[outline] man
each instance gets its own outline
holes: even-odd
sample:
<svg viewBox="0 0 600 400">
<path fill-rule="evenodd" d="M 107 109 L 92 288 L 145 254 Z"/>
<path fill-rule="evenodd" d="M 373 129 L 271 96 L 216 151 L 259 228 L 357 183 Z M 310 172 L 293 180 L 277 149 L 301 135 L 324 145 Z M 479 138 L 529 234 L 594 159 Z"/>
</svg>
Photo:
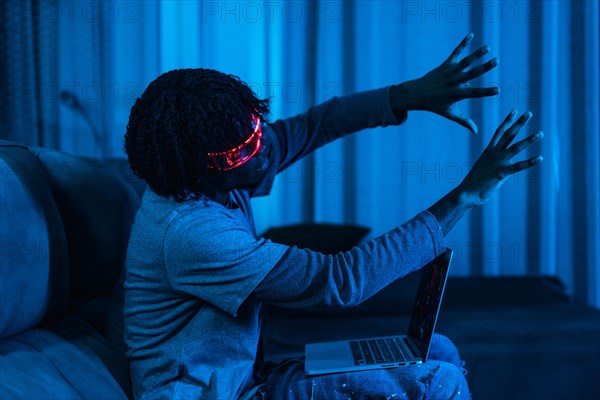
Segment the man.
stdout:
<svg viewBox="0 0 600 400">
<path fill-rule="evenodd" d="M 457 122 L 476 133 L 476 125 L 455 105 L 458 100 L 498 94 L 498 88 L 470 88 L 468 82 L 496 66 L 496 59 L 464 71 L 489 51 L 486 46 L 459 61 L 460 54 L 473 37 L 470 33 L 443 64 L 421 78 L 398 85 L 332 99 L 294 117 L 267 124 L 268 100 L 258 100 L 246 84 L 236 77 L 212 70 L 194 69 L 169 71 L 152 82 L 132 108 L 124 144 L 134 173 L 149 183 L 131 233 L 126 268 L 125 333 L 136 399 L 222 399 L 251 398 L 259 390 L 270 399 L 299 398 L 376 398 L 396 391 L 410 398 L 470 398 L 458 355 L 450 341 L 442 337 L 445 349 L 432 349 L 434 357 L 425 364 L 384 370 L 304 377 L 301 363 L 290 362 L 270 371 L 258 371 L 255 362 L 261 325 L 258 311 L 264 302 L 288 308 L 355 306 L 395 280 L 425 265 L 445 250 L 444 237 L 467 210 L 485 203 L 509 175 L 540 163 L 541 156 L 512 164 L 510 160 L 542 135 L 534 135 L 510 145 L 532 114 L 526 113 L 515 122 L 516 111 L 508 115 L 469 174 L 458 187 L 407 223 L 347 252 L 331 255 L 280 245 L 256 236 L 250 197 L 269 194 L 274 175 L 317 148 L 337 138 L 369 127 L 397 125 L 405 121 L 409 110 L 429 110 Z"/>
</svg>

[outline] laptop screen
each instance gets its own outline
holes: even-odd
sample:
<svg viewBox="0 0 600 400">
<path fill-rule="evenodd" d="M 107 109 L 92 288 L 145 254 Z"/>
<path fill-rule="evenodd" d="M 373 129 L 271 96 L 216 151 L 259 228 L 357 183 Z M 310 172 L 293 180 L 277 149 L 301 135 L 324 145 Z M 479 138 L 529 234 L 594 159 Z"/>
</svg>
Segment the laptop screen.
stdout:
<svg viewBox="0 0 600 400">
<path fill-rule="evenodd" d="M 411 338 L 415 339 L 416 343 L 420 348 L 422 354 L 426 357 L 428 352 L 431 339 L 435 326 L 447 277 L 449 264 L 452 254 L 452 250 L 448 248 L 444 253 L 422 268 L 422 274 L 416 300 L 413 309 L 408 334 Z"/>
</svg>

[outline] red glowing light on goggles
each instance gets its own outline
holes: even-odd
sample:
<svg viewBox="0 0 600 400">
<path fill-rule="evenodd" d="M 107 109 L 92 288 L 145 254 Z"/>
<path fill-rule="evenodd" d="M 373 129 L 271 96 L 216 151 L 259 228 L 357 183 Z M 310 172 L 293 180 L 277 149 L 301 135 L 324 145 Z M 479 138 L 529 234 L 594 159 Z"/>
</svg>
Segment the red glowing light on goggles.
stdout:
<svg viewBox="0 0 600 400">
<path fill-rule="evenodd" d="M 252 158 L 262 147 L 262 131 L 260 125 L 260 118 L 253 116 L 252 118 L 255 125 L 253 133 L 244 143 L 232 149 L 221 152 L 217 152 L 207 153 L 209 161 L 208 168 L 215 168 L 222 171 L 233 169 L 242 165 Z"/>
</svg>

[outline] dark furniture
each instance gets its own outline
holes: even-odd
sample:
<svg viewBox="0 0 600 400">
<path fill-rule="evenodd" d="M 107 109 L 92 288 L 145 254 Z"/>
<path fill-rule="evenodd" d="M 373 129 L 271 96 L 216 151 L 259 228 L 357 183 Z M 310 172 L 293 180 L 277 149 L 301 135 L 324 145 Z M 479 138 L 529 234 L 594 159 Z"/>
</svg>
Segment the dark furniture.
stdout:
<svg viewBox="0 0 600 400">
<path fill-rule="evenodd" d="M 132 175 L 125 160 L 93 160 L 46 149 L 30 148 L 9 142 L 0 142 L 0 239 L 2 260 L 0 266 L 0 399 L 131 399 L 129 372 L 122 335 L 123 265 L 131 225 L 145 185 Z M 600 311 L 572 303 L 557 279 L 550 277 L 473 278 L 449 278 L 438 329 L 457 344 L 470 372 L 467 380 L 476 399 L 591 399 L 600 392 Z M 264 334 L 265 351 L 271 360 L 300 355 L 306 342 L 401 332 L 405 331 L 418 275 L 410 274 L 359 306 L 351 309 L 325 311 L 313 310 L 295 311 L 267 307 Z M 269 233 L 274 240 L 297 243 L 331 253 L 352 246 L 367 232 L 363 228 L 307 225 L 273 230 Z"/>
<path fill-rule="evenodd" d="M 119 290 L 129 233 L 139 202 L 140 183 L 132 178 L 126 160 L 96 161 L 46 149 L 32 149 L 9 142 L 0 142 L 0 172 L 1 180 L 0 213 L 1 254 L 0 281 L 0 399 L 126 399 L 131 397 L 129 369 L 125 356 L 122 319 L 123 293 Z"/>
</svg>

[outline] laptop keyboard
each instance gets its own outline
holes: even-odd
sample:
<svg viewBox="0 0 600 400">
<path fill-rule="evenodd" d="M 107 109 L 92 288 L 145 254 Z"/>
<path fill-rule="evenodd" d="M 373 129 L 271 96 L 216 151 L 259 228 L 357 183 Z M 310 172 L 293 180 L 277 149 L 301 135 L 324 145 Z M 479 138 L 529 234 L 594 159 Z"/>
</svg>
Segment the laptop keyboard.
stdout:
<svg viewBox="0 0 600 400">
<path fill-rule="evenodd" d="M 401 338 L 384 338 L 380 339 L 374 339 L 350 341 L 350 346 L 354 359 L 355 365 L 363 365 L 405 361 L 410 359 L 408 352 L 406 351 L 404 343 L 402 343 Z"/>
</svg>

